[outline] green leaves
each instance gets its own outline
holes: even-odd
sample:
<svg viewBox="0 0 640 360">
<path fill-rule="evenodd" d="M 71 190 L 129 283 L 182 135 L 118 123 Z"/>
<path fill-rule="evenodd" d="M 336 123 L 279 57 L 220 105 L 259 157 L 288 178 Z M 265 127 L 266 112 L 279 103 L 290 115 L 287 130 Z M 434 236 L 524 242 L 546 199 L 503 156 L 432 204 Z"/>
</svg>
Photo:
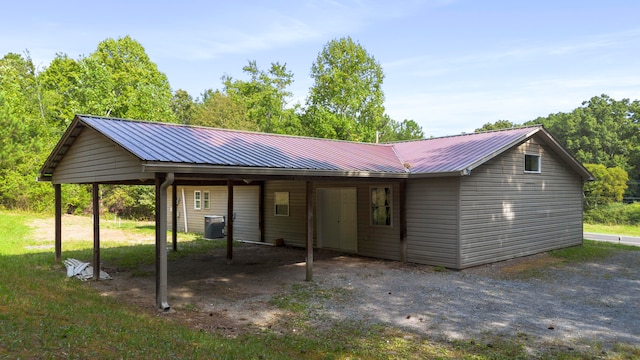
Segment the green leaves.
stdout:
<svg viewBox="0 0 640 360">
<path fill-rule="evenodd" d="M 329 134 L 338 139 L 371 142 L 375 141 L 377 131 L 382 131 L 386 123 L 384 116 L 384 95 L 381 87 L 384 77 L 380 64 L 359 44 L 348 37 L 330 41 L 319 54 L 311 69 L 311 75 L 314 80 L 314 84 L 310 91 L 307 101 L 307 114 L 304 118 L 306 127 L 313 131 L 310 135 L 325 137 Z"/>
</svg>

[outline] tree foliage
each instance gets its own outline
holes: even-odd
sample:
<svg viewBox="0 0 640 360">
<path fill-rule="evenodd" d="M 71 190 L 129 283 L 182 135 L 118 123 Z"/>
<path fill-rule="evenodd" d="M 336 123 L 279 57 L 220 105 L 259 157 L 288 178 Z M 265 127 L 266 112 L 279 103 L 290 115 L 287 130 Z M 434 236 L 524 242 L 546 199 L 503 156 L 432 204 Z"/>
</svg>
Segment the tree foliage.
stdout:
<svg viewBox="0 0 640 360">
<path fill-rule="evenodd" d="M 624 194 L 627 188 L 628 175 L 626 171 L 620 167 L 612 167 L 608 168 L 602 164 L 585 164 L 585 166 L 594 176 L 595 180 L 586 184 L 584 189 L 587 208 L 595 207 L 604 204 L 609 204 L 615 202 L 621 202 Z"/>
<path fill-rule="evenodd" d="M 513 128 L 518 126 L 518 125 L 510 121 L 506 120 L 499 120 L 493 123 L 485 123 L 481 128 L 475 129 L 475 132 L 491 131 L 498 130 Z"/>
<path fill-rule="evenodd" d="M 207 90 L 203 95 L 203 100 L 194 108 L 194 112 L 190 124 L 195 125 L 211 127 L 255 131 L 257 130 L 257 124 L 249 119 L 245 105 L 241 102 L 236 101 L 228 95 L 218 90 Z"/>
<path fill-rule="evenodd" d="M 250 77 L 249 81 L 234 79 L 229 76 L 223 76 L 224 91 L 229 98 L 239 106 L 245 107 L 248 120 L 255 124 L 256 130 L 261 132 L 287 134 L 296 134 L 300 132 L 299 120 L 293 108 L 287 106 L 292 94 L 287 88 L 293 83 L 293 73 L 286 69 L 286 64 L 272 63 L 268 71 L 260 70 L 255 61 L 249 61 L 249 64 L 243 67 L 243 71 Z"/>
<path fill-rule="evenodd" d="M 388 124 L 389 118 L 384 116 L 384 94 L 382 90 L 382 84 L 384 77 L 382 67 L 361 45 L 347 37 L 328 42 L 313 63 L 311 70 L 311 76 L 314 80 L 314 84 L 311 88 L 308 96 L 306 113 L 304 117 L 304 123 L 311 135 L 320 137 L 359 141 L 374 142 L 377 132 L 383 131 Z"/>
</svg>

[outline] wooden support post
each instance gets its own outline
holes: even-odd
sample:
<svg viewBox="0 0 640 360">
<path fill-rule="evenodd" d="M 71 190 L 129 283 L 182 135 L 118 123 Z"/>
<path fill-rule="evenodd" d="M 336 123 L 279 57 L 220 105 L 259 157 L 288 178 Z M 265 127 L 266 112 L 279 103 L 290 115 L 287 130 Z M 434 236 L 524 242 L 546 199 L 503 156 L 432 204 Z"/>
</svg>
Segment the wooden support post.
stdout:
<svg viewBox="0 0 640 360">
<path fill-rule="evenodd" d="M 62 244 L 62 236 L 61 225 L 62 211 L 61 188 L 61 184 L 54 184 L 55 210 L 55 261 L 60 264 L 61 260 L 61 256 L 62 252 L 61 248 Z"/>
<path fill-rule="evenodd" d="M 259 206 L 258 215 L 259 218 L 258 223 L 259 221 L 260 242 L 265 242 L 265 231 L 264 217 L 265 219 L 264 212 L 265 214 L 264 207 L 264 182 L 260 182 L 259 187 L 259 201 L 258 208 Z"/>
<path fill-rule="evenodd" d="M 406 180 L 399 183 L 400 203 L 400 225 L 401 259 L 402 263 L 407 261 L 407 229 L 406 192 Z"/>
<path fill-rule="evenodd" d="M 177 234 L 178 230 L 177 219 L 177 186 L 174 182 L 174 184 L 172 184 L 172 239 L 173 251 L 177 253 Z"/>
<path fill-rule="evenodd" d="M 306 250 L 306 281 L 313 281 L 313 207 L 312 203 L 313 191 L 313 185 L 312 181 L 306 181 L 306 207 L 307 227 Z"/>
<path fill-rule="evenodd" d="M 227 230 L 226 234 L 227 240 L 227 261 L 230 265 L 232 263 L 233 255 L 233 214 L 234 210 L 233 203 L 233 180 L 229 179 L 227 180 L 228 198 L 227 211 L 226 224 Z"/>
<path fill-rule="evenodd" d="M 93 248 L 93 280 L 99 281 L 100 277 L 100 207 L 99 184 L 94 182 L 92 187 L 93 205 L 93 235 L 94 241 Z"/>
</svg>

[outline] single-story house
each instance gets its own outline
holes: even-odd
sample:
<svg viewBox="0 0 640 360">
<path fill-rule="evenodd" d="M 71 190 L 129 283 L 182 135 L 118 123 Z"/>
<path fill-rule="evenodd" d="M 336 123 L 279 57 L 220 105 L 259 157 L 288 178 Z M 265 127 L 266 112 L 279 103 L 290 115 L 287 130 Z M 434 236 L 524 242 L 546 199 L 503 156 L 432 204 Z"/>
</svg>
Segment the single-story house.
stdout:
<svg viewBox="0 0 640 360">
<path fill-rule="evenodd" d="M 592 180 L 591 174 L 564 149 L 553 136 L 541 126 L 537 126 L 385 144 L 361 143 L 89 116 L 77 115 L 41 169 L 38 179 L 52 182 L 56 191 L 56 214 L 60 213 L 60 184 L 75 183 L 93 184 L 96 200 L 98 184 L 156 184 L 156 194 L 158 307 L 166 308 L 166 231 L 169 223 L 173 229 L 203 232 L 205 215 L 225 215 L 228 259 L 232 259 L 231 239 L 271 242 L 282 240 L 285 244 L 307 248 L 307 278 L 311 277 L 313 248 L 328 248 L 366 256 L 460 269 L 580 244 L 583 238 L 582 221 L 583 182 Z M 61 238 L 56 226 L 56 258 L 60 258 Z M 93 260 L 99 265 L 99 230 L 94 233 L 98 256 Z"/>
</svg>

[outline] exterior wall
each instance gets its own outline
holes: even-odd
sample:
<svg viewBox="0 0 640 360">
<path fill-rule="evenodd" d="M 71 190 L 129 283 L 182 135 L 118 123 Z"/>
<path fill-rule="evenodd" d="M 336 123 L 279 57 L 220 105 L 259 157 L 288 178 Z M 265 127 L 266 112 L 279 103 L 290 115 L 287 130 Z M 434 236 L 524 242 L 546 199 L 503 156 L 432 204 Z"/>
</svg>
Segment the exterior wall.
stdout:
<svg viewBox="0 0 640 360">
<path fill-rule="evenodd" d="M 458 268 L 458 253 L 459 247 L 458 243 L 459 183 L 459 177 L 453 178 L 435 178 L 413 179 L 407 182 L 406 196 L 407 230 L 407 261 L 415 263 L 444 266 L 451 268 Z"/>
<path fill-rule="evenodd" d="M 77 138 L 67 154 L 63 158 L 56 168 L 52 178 L 53 184 L 68 183 L 86 183 L 124 180 L 145 179 L 154 179 L 154 173 L 143 173 L 140 160 L 110 141 L 102 135 L 90 128 L 85 128 Z"/>
<path fill-rule="evenodd" d="M 375 182 L 367 181 L 365 182 L 349 181 L 343 182 L 314 182 L 314 196 L 317 196 L 317 189 L 322 188 L 340 187 L 347 188 L 356 188 L 357 204 L 357 224 L 358 250 L 356 254 L 378 258 L 396 260 L 400 260 L 401 256 L 400 231 L 400 197 L 398 184 L 387 182 Z M 392 215 L 391 226 L 375 225 L 371 225 L 371 198 L 370 191 L 371 187 L 380 187 L 387 186 L 392 188 Z M 314 226 L 316 238 L 317 236 L 317 220 Z"/>
<path fill-rule="evenodd" d="M 178 204 L 178 215 L 177 219 L 178 231 L 184 232 L 185 228 L 184 223 L 184 211 L 183 203 L 186 204 L 187 226 L 189 232 L 194 233 L 204 233 L 204 216 L 213 215 L 218 215 L 227 216 L 227 186 L 177 186 Z M 259 194 L 259 186 L 234 186 L 234 211 L 235 215 L 234 226 L 234 239 L 256 241 L 260 241 L 259 216 L 259 204 L 258 200 Z M 202 195 L 206 190 L 210 192 L 210 209 L 204 209 L 204 194 L 202 197 L 202 208 L 198 210 L 194 208 L 194 191 L 201 191 Z M 172 195 L 172 189 L 170 186 L 167 191 L 168 195 L 168 228 L 171 229 L 172 223 L 172 207 L 171 203 Z M 184 199 L 181 197 L 184 189 Z"/>
<path fill-rule="evenodd" d="M 358 255 L 395 260 L 400 260 L 400 247 L 399 188 L 397 184 L 383 182 L 379 183 L 369 182 L 346 181 L 342 182 L 314 182 L 314 196 L 312 200 L 314 208 L 314 246 L 317 246 L 317 188 L 356 188 L 357 204 L 357 217 Z M 264 203 L 265 213 L 265 242 L 271 242 L 281 238 L 286 245 L 302 247 L 306 246 L 306 183 L 302 181 L 267 181 L 265 185 Z M 370 216 L 370 186 L 384 186 L 393 187 L 392 226 L 377 226 L 371 225 Z M 274 192 L 289 191 L 290 201 L 290 216 L 274 216 Z"/>
<path fill-rule="evenodd" d="M 283 239 L 286 245 L 302 247 L 306 247 L 306 185 L 305 181 L 266 181 L 264 188 L 264 206 L 265 242 L 272 243 L 277 239 Z M 289 216 L 275 216 L 274 192 L 289 192 Z"/>
<path fill-rule="evenodd" d="M 564 247 L 581 244 L 583 238 L 582 227 L 582 179 L 572 171 L 568 169 L 560 158 L 546 146 L 536 141 L 535 137 L 525 143 L 490 161 L 473 171 L 471 176 L 461 178 L 461 233 L 460 268 L 468 267 L 537 253 Z M 541 173 L 524 173 L 524 158 L 524 154 L 539 154 L 541 158 Z"/>
</svg>

